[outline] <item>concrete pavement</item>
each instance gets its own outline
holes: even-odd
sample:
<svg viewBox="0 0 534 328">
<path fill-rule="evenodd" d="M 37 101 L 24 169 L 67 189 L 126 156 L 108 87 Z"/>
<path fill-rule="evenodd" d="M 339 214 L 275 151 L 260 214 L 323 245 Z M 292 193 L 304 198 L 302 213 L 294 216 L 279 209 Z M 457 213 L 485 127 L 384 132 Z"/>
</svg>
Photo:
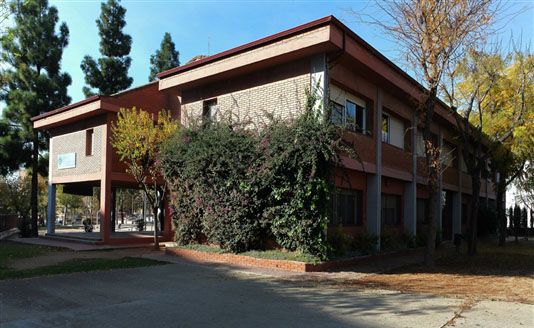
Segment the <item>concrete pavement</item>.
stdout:
<svg viewBox="0 0 534 328">
<path fill-rule="evenodd" d="M 233 268 L 192 264 L 184 262 L 160 266 L 99 272 L 80 273 L 0 282 L 0 327 L 151 327 L 155 326 L 176 327 L 443 327 L 460 309 L 464 300 L 384 291 L 358 290 L 347 291 L 336 289 L 304 287 L 278 282 L 272 276 L 257 272 L 243 271 Z M 531 305 L 500 302 L 481 302 L 454 320 L 463 327 L 487 327 L 488 319 L 498 327 L 526 327 L 534 325 Z M 502 317 L 510 308 L 514 311 Z"/>
</svg>

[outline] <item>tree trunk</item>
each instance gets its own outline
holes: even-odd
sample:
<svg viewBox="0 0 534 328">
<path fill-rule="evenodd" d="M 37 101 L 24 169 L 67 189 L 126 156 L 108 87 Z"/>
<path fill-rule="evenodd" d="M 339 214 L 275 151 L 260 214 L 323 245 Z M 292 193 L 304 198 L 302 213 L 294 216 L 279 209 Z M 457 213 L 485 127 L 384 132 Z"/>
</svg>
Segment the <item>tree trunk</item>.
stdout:
<svg viewBox="0 0 534 328">
<path fill-rule="evenodd" d="M 159 245 L 158 232 L 158 206 L 154 206 L 153 208 L 154 222 L 154 247 L 157 251 L 158 250 L 160 249 Z"/>
<path fill-rule="evenodd" d="M 478 169 L 472 174 L 472 192 L 471 209 L 469 225 L 468 255 L 471 256 L 476 255 L 477 251 L 477 225 L 478 213 L 480 201 L 480 195 L 481 173 Z"/>
<path fill-rule="evenodd" d="M 426 266 L 434 266 L 434 261 L 436 245 L 436 235 L 438 222 L 438 212 L 440 209 L 440 199 L 441 195 L 439 190 L 429 191 L 429 221 L 427 233 L 427 238 L 424 257 L 424 262 Z"/>
<path fill-rule="evenodd" d="M 38 168 L 39 144 L 38 136 L 37 132 L 34 132 L 33 142 L 32 157 L 32 168 L 31 191 L 31 197 L 30 201 L 31 209 L 31 237 L 38 237 Z"/>
<path fill-rule="evenodd" d="M 505 210 L 503 207 L 505 190 L 504 181 L 503 177 L 497 184 L 497 193 L 496 197 L 497 211 L 497 216 L 499 225 L 499 229 L 498 246 L 503 248 L 505 245 L 507 231 L 506 226 L 506 217 Z"/>
</svg>

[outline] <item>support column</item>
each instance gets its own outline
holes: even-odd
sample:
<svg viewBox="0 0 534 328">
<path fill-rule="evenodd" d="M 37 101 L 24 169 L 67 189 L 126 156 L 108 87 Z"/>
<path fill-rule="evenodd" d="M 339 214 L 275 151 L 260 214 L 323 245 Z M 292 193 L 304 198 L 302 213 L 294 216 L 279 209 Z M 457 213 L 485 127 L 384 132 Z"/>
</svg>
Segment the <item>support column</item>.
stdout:
<svg viewBox="0 0 534 328">
<path fill-rule="evenodd" d="M 405 182 L 404 199 L 404 214 L 403 212 L 404 229 L 406 233 L 412 236 L 416 236 L 417 222 L 417 147 L 417 118 L 415 110 L 412 114 L 411 139 L 412 161 L 412 181 L 408 182 Z"/>
<path fill-rule="evenodd" d="M 380 132 L 381 130 L 382 104 L 382 94 L 381 90 L 377 88 L 376 98 L 374 112 L 374 123 L 372 128 L 375 145 L 376 154 L 375 156 L 376 170 L 375 174 L 367 174 L 367 190 L 366 194 L 367 198 L 367 209 L 366 213 L 367 223 L 367 229 L 369 234 L 377 236 L 378 240 L 375 250 L 380 251 L 381 214 L 381 182 L 382 160 L 382 144 Z"/>
<path fill-rule="evenodd" d="M 49 180 L 48 189 L 48 196 L 47 219 L 47 234 L 51 234 L 55 233 L 56 208 L 56 185 L 52 183 Z"/>
<path fill-rule="evenodd" d="M 109 243 L 111 235 L 111 215 L 112 199 L 111 192 L 112 194 L 111 181 L 104 177 L 101 181 L 100 190 L 100 210 L 99 214 L 100 218 L 100 227 L 101 237 L 104 243 Z"/>
<path fill-rule="evenodd" d="M 102 149 L 104 150 L 102 154 L 101 167 L 100 199 L 100 209 L 99 213 L 101 238 L 105 244 L 109 244 L 111 237 L 111 224 L 112 190 L 111 171 L 112 165 L 111 161 L 112 155 L 112 148 L 109 140 L 111 136 L 111 115 L 107 114 L 106 123 L 103 129 L 102 138 Z"/>
<path fill-rule="evenodd" d="M 310 90 L 314 93 L 318 100 L 314 105 L 314 110 L 320 111 L 321 109 L 324 113 L 324 109 L 328 107 L 328 84 L 327 57 L 325 53 L 321 53 L 311 58 L 311 71 Z"/>
</svg>

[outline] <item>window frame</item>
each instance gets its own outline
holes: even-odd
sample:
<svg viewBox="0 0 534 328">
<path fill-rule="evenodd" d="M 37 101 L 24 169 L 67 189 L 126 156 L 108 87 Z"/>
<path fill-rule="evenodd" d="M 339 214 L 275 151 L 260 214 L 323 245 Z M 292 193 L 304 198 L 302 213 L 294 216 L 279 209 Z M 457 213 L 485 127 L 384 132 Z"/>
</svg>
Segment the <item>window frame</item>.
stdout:
<svg viewBox="0 0 534 328">
<path fill-rule="evenodd" d="M 207 99 L 202 102 L 202 120 L 203 124 L 207 124 L 211 122 L 212 121 L 215 114 L 213 110 L 218 104 L 217 98 L 209 98 L 211 99 Z"/>
<path fill-rule="evenodd" d="M 383 113 L 382 112 L 381 127 L 381 136 L 382 142 L 389 144 L 391 144 L 390 140 L 391 136 L 391 119 L 390 115 Z M 384 118 L 386 123 L 387 129 L 387 131 L 384 131 Z"/>
<path fill-rule="evenodd" d="M 336 188 L 332 196 L 332 216 L 329 222 L 329 226 L 338 226 L 340 225 L 344 227 L 349 226 L 362 226 L 363 222 L 363 191 L 356 189 L 350 189 Z M 353 222 L 349 223 L 345 220 L 342 219 L 340 220 L 337 219 L 338 215 L 338 204 L 340 195 L 347 196 L 354 196 L 354 218 Z"/>
<path fill-rule="evenodd" d="M 381 198 L 381 224 L 385 226 L 398 226 L 402 224 L 402 197 L 401 195 L 382 193 Z M 389 223 L 386 222 L 386 219 L 384 214 L 385 210 L 391 208 L 389 207 L 384 207 L 386 202 L 387 198 L 395 198 L 396 213 L 396 217 L 393 224 Z"/>
<path fill-rule="evenodd" d="M 85 130 L 85 156 L 89 157 L 94 155 L 94 129 L 92 128 Z"/>
</svg>

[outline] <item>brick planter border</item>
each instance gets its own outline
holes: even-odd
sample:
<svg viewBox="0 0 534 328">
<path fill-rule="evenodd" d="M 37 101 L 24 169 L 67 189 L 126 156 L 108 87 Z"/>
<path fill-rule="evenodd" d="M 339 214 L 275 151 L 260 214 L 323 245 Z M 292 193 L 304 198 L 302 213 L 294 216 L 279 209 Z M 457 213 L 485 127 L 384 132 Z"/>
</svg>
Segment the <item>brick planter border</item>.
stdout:
<svg viewBox="0 0 534 328">
<path fill-rule="evenodd" d="M 404 256 L 413 255 L 421 253 L 422 248 L 405 250 L 379 254 L 377 255 L 369 255 L 346 259 L 328 261 L 315 264 L 295 261 L 257 258 L 253 257 L 228 253 L 215 253 L 179 248 L 166 248 L 165 252 L 193 262 L 208 263 L 223 263 L 264 268 L 279 269 L 298 272 L 312 272 L 331 271 L 369 262 L 376 260 L 388 258 L 396 256 Z"/>
</svg>

